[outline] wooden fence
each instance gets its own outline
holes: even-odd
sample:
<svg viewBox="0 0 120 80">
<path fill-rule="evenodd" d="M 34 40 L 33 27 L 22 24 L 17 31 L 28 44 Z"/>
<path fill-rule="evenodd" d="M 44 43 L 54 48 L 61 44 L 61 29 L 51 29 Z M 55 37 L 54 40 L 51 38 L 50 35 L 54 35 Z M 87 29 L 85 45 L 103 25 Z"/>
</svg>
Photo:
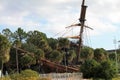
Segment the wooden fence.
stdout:
<svg viewBox="0 0 120 80">
<path fill-rule="evenodd" d="M 40 74 L 40 77 L 43 78 L 48 78 L 52 80 L 83 80 L 82 77 L 82 73 L 51 73 L 49 74 Z"/>
</svg>

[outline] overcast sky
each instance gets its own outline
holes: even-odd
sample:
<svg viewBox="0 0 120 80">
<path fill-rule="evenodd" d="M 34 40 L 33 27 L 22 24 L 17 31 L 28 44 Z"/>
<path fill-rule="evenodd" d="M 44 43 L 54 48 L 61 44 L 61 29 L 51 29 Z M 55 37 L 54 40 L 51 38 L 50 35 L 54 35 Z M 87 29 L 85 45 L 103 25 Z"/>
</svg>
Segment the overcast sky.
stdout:
<svg viewBox="0 0 120 80">
<path fill-rule="evenodd" d="M 74 23 L 78 23 L 80 21 L 78 21 L 80 13 L 81 5 L 82 0 L 0 0 L 0 33 L 3 29 L 8 28 L 13 32 L 19 27 L 20 27 L 26 31 L 34 30 L 38 30 L 47 34 L 48 37 L 62 37 L 65 32 L 66 31 L 70 31 L 70 30 L 71 29 L 67 30 L 64 28 Z M 85 29 L 84 38 L 84 44 L 87 45 L 88 45 L 94 48 L 98 48 L 113 49 L 114 47 L 113 40 L 115 39 L 118 41 L 120 38 L 120 26 L 119 28 L 120 24 L 120 1 L 118 0 L 86 0 L 86 3 L 84 3 L 88 6 L 86 14 L 86 20 L 85 24 L 93 28 L 94 30 Z M 80 32 L 79 31 L 75 31 L 79 29 L 80 28 L 76 28 L 76 29 L 71 30 L 71 33 L 69 32 L 68 35 L 75 35 Z M 58 33 L 60 32 L 62 33 L 56 36 L 57 32 Z M 119 43 L 117 41 L 117 47 Z"/>
</svg>

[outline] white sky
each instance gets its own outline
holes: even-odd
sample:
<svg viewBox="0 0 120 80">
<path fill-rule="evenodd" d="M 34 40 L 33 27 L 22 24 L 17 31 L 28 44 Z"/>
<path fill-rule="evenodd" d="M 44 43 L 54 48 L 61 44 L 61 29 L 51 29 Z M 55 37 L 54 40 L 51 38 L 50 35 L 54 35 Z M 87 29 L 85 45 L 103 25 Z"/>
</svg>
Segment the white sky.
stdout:
<svg viewBox="0 0 120 80">
<path fill-rule="evenodd" d="M 54 37 L 57 33 L 65 30 L 65 27 L 78 22 L 79 17 L 80 13 L 81 5 L 82 0 L 0 0 L 0 31 L 1 31 L 6 28 L 8 28 L 13 31 L 14 31 L 19 27 L 20 27 L 26 31 L 33 30 L 38 30 L 47 34 L 48 37 Z M 88 28 L 85 32 L 86 36 L 84 36 L 84 43 L 94 48 L 101 48 L 110 49 L 114 48 L 113 41 L 114 37 L 115 38 L 118 40 L 120 39 L 119 34 L 120 36 L 120 31 L 119 33 L 120 27 L 120 22 L 119 24 L 120 18 L 120 10 L 119 12 L 120 5 L 120 1 L 118 0 L 86 0 L 86 5 L 88 6 L 86 14 L 86 20 L 87 18 L 86 25 L 88 25 L 95 29 L 92 31 L 88 30 Z M 76 30 L 74 30 L 75 32 L 75 34 L 77 34 Z"/>
</svg>

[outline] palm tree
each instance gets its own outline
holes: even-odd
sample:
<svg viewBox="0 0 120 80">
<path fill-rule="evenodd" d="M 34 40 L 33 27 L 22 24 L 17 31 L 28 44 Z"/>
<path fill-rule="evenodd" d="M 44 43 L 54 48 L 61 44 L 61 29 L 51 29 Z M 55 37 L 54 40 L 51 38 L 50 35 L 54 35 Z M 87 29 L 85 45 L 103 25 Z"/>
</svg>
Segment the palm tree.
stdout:
<svg viewBox="0 0 120 80">
<path fill-rule="evenodd" d="M 57 39 L 49 38 L 48 39 L 48 43 L 51 48 L 55 50 L 56 49 L 58 48 L 58 40 Z"/>
<path fill-rule="evenodd" d="M 59 48 L 68 48 L 70 45 L 70 41 L 66 38 L 58 38 L 59 46 Z"/>
<path fill-rule="evenodd" d="M 43 50 L 41 49 L 37 49 L 34 54 L 35 54 L 35 57 L 37 62 L 35 62 L 39 64 L 42 57 L 43 59 L 45 56 L 45 54 Z"/>
<path fill-rule="evenodd" d="M 92 48 L 85 46 L 81 51 L 81 52 L 80 56 L 82 61 L 84 61 L 88 59 L 93 59 L 94 55 L 94 50 Z"/>
<path fill-rule="evenodd" d="M 27 38 L 27 34 L 26 33 L 23 29 L 19 28 L 18 29 L 17 31 L 13 33 L 13 36 L 14 40 L 19 40 L 21 42 Z"/>
<path fill-rule="evenodd" d="M 23 69 L 28 68 L 30 68 L 32 64 L 36 64 L 36 61 L 35 57 L 34 57 L 28 54 L 31 54 L 29 53 L 26 54 L 20 58 L 20 62 Z"/>
<path fill-rule="evenodd" d="M 3 29 L 2 32 L 5 37 L 7 37 L 7 38 L 11 43 L 12 41 L 12 37 L 13 33 L 9 30 L 11 29 L 5 28 L 7 29 Z"/>
<path fill-rule="evenodd" d="M 41 49 L 46 53 L 50 53 L 51 52 L 51 48 L 48 43 L 47 41 L 47 37 L 44 33 L 37 31 L 32 31 L 34 32 L 31 31 L 27 33 L 28 36 L 26 41 L 28 42 L 26 43 L 32 44 L 37 47 Z"/>
<path fill-rule="evenodd" d="M 0 55 L 1 65 L 2 63 L 1 68 L 1 76 L 2 78 L 3 68 L 3 64 L 9 61 L 9 56 L 10 58 L 9 54 L 10 50 L 10 44 L 7 38 L 2 35 L 0 35 Z"/>
<path fill-rule="evenodd" d="M 99 62 L 103 61 L 108 59 L 108 56 L 106 52 L 103 48 L 98 48 L 94 50 L 94 56 L 95 60 L 97 60 Z"/>
<path fill-rule="evenodd" d="M 21 47 L 21 42 L 19 40 L 15 40 L 14 42 L 14 46 L 16 49 L 16 61 L 17 73 L 19 73 L 19 67 L 18 56 L 18 52 L 17 48 Z"/>
<path fill-rule="evenodd" d="M 63 56 L 59 51 L 55 50 L 53 50 L 49 55 L 49 59 L 54 62 L 60 63 L 62 60 Z"/>
</svg>

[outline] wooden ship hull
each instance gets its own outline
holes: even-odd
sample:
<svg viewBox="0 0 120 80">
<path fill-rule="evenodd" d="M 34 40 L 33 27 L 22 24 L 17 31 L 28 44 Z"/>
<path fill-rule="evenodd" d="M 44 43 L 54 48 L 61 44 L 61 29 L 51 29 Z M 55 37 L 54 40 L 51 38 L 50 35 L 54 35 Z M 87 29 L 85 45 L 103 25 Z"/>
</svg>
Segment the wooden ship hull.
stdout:
<svg viewBox="0 0 120 80">
<path fill-rule="evenodd" d="M 72 67 L 68 66 L 66 66 L 53 62 L 51 62 L 51 61 L 44 58 L 42 58 L 40 62 L 41 62 L 43 69 L 46 69 L 44 68 L 48 69 L 50 69 L 46 71 L 55 72 L 62 72 L 60 73 L 69 72 L 79 72 L 79 68 Z M 27 51 L 20 48 L 12 47 L 14 48 L 21 52 L 23 55 L 25 54 L 28 54 L 34 57 L 34 53 L 31 53 Z M 24 54 L 23 54 L 23 53 L 24 53 Z"/>
<path fill-rule="evenodd" d="M 50 71 L 57 72 L 79 72 L 79 68 L 69 67 L 71 66 L 66 66 L 53 62 L 50 61 L 46 59 L 41 59 L 41 63 L 42 61 L 43 66 L 50 67 L 48 68 L 52 70 Z"/>
</svg>

